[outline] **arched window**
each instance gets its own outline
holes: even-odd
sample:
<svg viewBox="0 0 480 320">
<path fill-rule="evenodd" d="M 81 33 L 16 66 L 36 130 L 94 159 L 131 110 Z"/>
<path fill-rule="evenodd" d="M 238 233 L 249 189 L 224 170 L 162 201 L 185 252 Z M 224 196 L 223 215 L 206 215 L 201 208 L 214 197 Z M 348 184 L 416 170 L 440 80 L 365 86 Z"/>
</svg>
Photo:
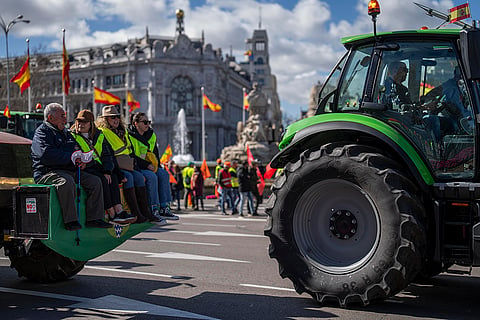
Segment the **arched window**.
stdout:
<svg viewBox="0 0 480 320">
<path fill-rule="evenodd" d="M 194 89 L 192 81 L 186 77 L 179 76 L 175 78 L 172 82 L 171 87 L 171 93 L 170 114 L 174 115 L 178 114 L 179 110 L 183 108 L 187 116 L 194 116 L 194 95 L 193 93 Z"/>
</svg>

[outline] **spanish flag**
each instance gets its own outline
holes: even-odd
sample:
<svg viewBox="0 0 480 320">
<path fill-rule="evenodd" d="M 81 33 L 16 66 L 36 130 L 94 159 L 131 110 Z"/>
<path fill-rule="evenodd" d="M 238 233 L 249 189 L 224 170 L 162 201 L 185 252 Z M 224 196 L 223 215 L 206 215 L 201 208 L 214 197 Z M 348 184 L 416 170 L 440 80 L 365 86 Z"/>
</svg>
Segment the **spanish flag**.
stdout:
<svg viewBox="0 0 480 320">
<path fill-rule="evenodd" d="M 460 5 L 450 9 L 449 12 L 449 22 L 451 23 L 465 19 L 471 17 L 469 5 L 470 4 L 467 3 Z"/>
<path fill-rule="evenodd" d="M 67 53 L 65 45 L 65 33 L 63 33 L 63 49 L 62 58 L 63 62 L 62 67 L 62 88 L 66 96 L 67 95 L 69 94 L 70 82 L 69 76 L 70 66 L 68 53 Z"/>
<path fill-rule="evenodd" d="M 8 118 L 12 117 L 11 116 L 10 111 L 8 105 L 7 105 L 4 110 L 4 111 L 3 115 L 7 117 Z"/>
<path fill-rule="evenodd" d="M 167 163 L 170 159 L 172 156 L 172 150 L 170 146 L 171 145 L 167 145 L 167 146 L 164 152 L 161 157 L 160 162 L 161 163 Z"/>
<path fill-rule="evenodd" d="M 222 110 L 222 107 L 219 105 L 211 102 L 205 94 L 203 96 L 203 103 L 204 109 L 209 109 L 215 112 L 218 112 Z"/>
<path fill-rule="evenodd" d="M 29 86 L 30 88 L 30 81 L 29 60 L 29 55 L 27 55 L 27 59 L 20 70 L 10 81 L 11 82 L 16 83 L 19 87 L 21 91 L 21 95 Z"/>
<path fill-rule="evenodd" d="M 243 106 L 244 110 L 248 110 L 249 108 L 249 103 L 247 98 L 247 94 L 245 91 L 244 93 Z"/>
<path fill-rule="evenodd" d="M 134 99 L 134 98 L 131 92 L 129 91 L 127 91 L 127 104 L 130 108 L 129 111 L 130 113 L 134 111 L 135 110 L 140 108 L 140 103 Z"/>
<path fill-rule="evenodd" d="M 100 89 L 96 87 L 94 87 L 94 102 L 96 103 L 100 103 L 113 105 L 117 105 L 121 104 L 121 99 L 118 97 L 106 91 Z"/>
</svg>

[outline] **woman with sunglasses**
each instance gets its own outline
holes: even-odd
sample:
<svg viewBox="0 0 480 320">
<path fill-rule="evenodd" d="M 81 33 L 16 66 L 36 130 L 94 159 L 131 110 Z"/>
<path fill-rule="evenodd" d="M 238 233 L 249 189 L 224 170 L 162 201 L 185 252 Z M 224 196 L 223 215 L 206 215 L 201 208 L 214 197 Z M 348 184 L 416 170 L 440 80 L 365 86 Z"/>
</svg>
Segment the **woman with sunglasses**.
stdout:
<svg viewBox="0 0 480 320">
<path fill-rule="evenodd" d="M 138 168 L 146 178 L 147 188 L 149 199 L 149 203 L 153 210 L 159 217 L 171 220 L 177 220 L 180 218 L 171 212 L 169 205 L 172 200 L 170 188 L 169 174 L 159 163 L 159 154 L 157 146 L 157 141 L 156 134 L 150 126 L 150 122 L 144 112 L 138 112 L 132 114 L 130 118 L 129 133 L 129 137 L 134 150 L 133 150 Z M 149 153 L 154 158 L 154 162 L 159 164 L 157 167 L 150 162 L 147 155 Z"/>
<path fill-rule="evenodd" d="M 93 174 L 99 177 L 102 182 L 104 202 L 104 207 L 109 216 L 109 222 L 113 224 L 127 224 L 135 222 L 138 218 L 124 211 L 121 202 L 119 186 L 119 180 L 123 181 L 123 175 L 115 166 L 112 149 L 101 131 L 97 129 L 94 123 L 94 116 L 92 112 L 86 109 L 80 111 L 77 116 L 74 123 L 70 129 L 71 133 L 84 153 L 93 150 L 93 161 L 87 164 L 85 171 Z"/>
<path fill-rule="evenodd" d="M 98 128 L 102 131 L 113 150 L 118 167 L 123 174 L 126 180 L 123 184 L 123 191 L 125 199 L 133 215 L 137 216 L 137 223 L 142 223 L 148 221 L 152 222 L 158 225 L 165 225 L 166 221 L 158 218 L 151 213 L 148 204 L 148 199 L 144 176 L 138 171 L 134 170 L 134 159 L 131 158 L 132 149 L 125 126 L 115 106 L 104 106 L 102 110 L 102 115 L 98 118 L 97 123 Z"/>
</svg>

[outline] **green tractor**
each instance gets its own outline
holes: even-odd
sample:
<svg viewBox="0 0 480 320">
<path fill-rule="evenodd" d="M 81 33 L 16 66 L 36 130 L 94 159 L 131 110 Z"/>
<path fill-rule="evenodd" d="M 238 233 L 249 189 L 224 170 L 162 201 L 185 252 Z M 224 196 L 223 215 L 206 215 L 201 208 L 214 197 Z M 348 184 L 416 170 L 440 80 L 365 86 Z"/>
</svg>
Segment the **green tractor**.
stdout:
<svg viewBox="0 0 480 320">
<path fill-rule="evenodd" d="M 467 270 L 480 265 L 480 148 L 479 131 L 480 107 L 480 30 L 473 26 L 466 26 L 462 29 L 443 29 L 388 32 L 342 38 L 347 51 L 334 68 L 321 89 L 315 116 L 298 121 L 287 128 L 280 144 L 280 152 L 271 160 L 271 168 L 284 168 L 271 187 L 272 193 L 265 208 L 269 217 L 264 232 L 270 239 L 269 255 L 277 260 L 281 276 L 291 279 L 298 294 L 305 292 L 321 303 L 334 301 L 345 307 L 352 303 L 364 305 L 393 296 L 414 281 L 434 276 L 442 272 Z"/>
<path fill-rule="evenodd" d="M 43 112 L 29 112 L 11 111 L 9 116 L 4 115 L 0 115 L 0 131 L 6 132 L 32 139 L 35 131 L 38 126 L 43 122 L 44 118 Z"/>
<path fill-rule="evenodd" d="M 81 271 L 87 261 L 95 258 L 115 248 L 131 237 L 153 226 L 149 223 L 126 225 L 113 225 L 108 229 L 83 228 L 77 231 L 68 231 L 64 229 L 61 210 L 54 186 L 34 184 L 32 172 L 31 149 L 31 140 L 20 136 L 0 131 L 0 246 L 11 261 L 11 267 L 16 269 L 19 276 L 33 281 L 45 283 L 66 280 Z M 78 202 L 80 215 L 79 221 L 82 225 L 85 221 L 85 195 L 81 190 L 81 197 Z"/>
</svg>

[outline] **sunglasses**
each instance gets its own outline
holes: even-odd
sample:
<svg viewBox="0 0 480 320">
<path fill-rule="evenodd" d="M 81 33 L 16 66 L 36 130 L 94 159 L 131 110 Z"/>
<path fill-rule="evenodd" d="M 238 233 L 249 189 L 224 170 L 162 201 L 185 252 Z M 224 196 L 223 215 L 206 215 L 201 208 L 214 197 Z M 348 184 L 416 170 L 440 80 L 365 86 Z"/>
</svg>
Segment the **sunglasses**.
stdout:
<svg viewBox="0 0 480 320">
<path fill-rule="evenodd" d="M 142 120 L 144 121 L 138 121 L 139 123 L 143 123 L 143 124 L 147 125 L 151 124 L 151 121 L 147 120 Z"/>
<path fill-rule="evenodd" d="M 115 119 L 119 119 L 122 117 L 118 115 L 116 116 L 108 116 L 108 118 Z"/>
</svg>

